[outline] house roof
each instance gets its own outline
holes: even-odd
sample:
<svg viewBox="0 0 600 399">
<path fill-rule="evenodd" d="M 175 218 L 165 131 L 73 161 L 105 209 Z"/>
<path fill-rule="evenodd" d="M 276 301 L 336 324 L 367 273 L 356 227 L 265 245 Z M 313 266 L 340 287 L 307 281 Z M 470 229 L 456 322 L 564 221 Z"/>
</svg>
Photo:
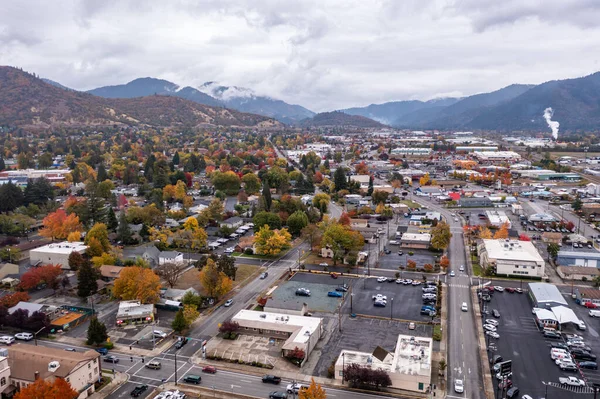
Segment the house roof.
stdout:
<svg viewBox="0 0 600 399">
<path fill-rule="evenodd" d="M 30 315 L 35 312 L 42 310 L 47 305 L 30 302 L 20 301 L 18 304 L 8 309 L 9 314 L 13 314 L 16 310 L 21 309 L 26 310 L 28 311 Z"/>
<path fill-rule="evenodd" d="M 159 254 L 159 258 L 175 258 L 180 255 L 181 255 L 181 253 L 176 251 L 161 251 Z"/>
<path fill-rule="evenodd" d="M 84 352 L 74 352 L 66 351 L 45 346 L 42 352 L 40 348 L 33 345 L 21 344 L 9 346 L 8 350 L 9 354 L 8 361 L 11 371 L 11 377 L 19 380 L 34 381 L 36 372 L 40 372 L 40 378 L 45 379 L 52 376 L 66 378 L 78 366 L 101 356 L 98 352 L 91 350 Z M 48 371 L 48 364 L 53 361 L 58 361 L 60 365 L 55 372 Z"/>
<path fill-rule="evenodd" d="M 120 266 L 106 265 L 102 265 L 100 268 L 100 272 L 103 277 L 112 278 L 118 278 L 120 274 L 120 272 L 125 268 Z"/>
<path fill-rule="evenodd" d="M 233 224 L 241 222 L 242 220 L 241 218 L 237 216 L 234 216 L 224 220 L 221 224 Z"/>
</svg>

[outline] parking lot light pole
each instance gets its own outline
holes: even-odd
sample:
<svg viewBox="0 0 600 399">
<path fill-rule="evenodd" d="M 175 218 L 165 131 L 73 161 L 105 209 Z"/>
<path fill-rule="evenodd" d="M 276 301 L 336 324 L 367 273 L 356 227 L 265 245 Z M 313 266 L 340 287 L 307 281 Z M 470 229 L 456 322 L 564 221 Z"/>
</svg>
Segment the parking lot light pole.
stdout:
<svg viewBox="0 0 600 399">
<path fill-rule="evenodd" d="M 392 296 L 391 301 L 391 305 L 390 320 L 392 320 L 393 316 L 393 302 L 394 298 Z"/>
<path fill-rule="evenodd" d="M 547 393 L 548 387 L 548 383 L 547 383 L 543 381 L 541 381 L 542 383 L 545 387 L 545 392 L 544 399 L 547 399 Z"/>
<path fill-rule="evenodd" d="M 354 294 L 352 292 L 350 295 L 350 314 L 354 313 L 353 312 L 353 298 Z"/>
</svg>

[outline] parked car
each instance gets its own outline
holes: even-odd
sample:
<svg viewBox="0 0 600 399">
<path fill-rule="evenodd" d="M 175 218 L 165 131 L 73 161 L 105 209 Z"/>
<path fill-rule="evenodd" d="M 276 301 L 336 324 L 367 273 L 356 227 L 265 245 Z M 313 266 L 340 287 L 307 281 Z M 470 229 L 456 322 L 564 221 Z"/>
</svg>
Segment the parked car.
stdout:
<svg viewBox="0 0 600 399">
<path fill-rule="evenodd" d="M 153 333 L 154 337 L 157 338 L 166 338 L 168 334 L 160 330 L 154 330 Z"/>
<path fill-rule="evenodd" d="M 29 341 L 30 340 L 34 337 L 32 333 L 25 332 L 21 332 L 14 335 L 14 338 L 21 340 Z M 106 348 L 101 348 L 104 349 Z"/>
<path fill-rule="evenodd" d="M 387 300 L 387 296 L 380 294 L 375 294 L 377 295 L 373 295 L 372 298 L 374 300 Z"/>
<path fill-rule="evenodd" d="M 414 322 L 410 322 L 408 327 L 410 331 L 411 330 L 414 330 L 415 328 L 416 327 Z"/>
<path fill-rule="evenodd" d="M 349 291 L 348 290 L 348 285 L 346 284 L 344 284 L 336 287 L 336 291 L 345 292 Z"/>
<path fill-rule="evenodd" d="M 217 370 L 214 366 L 204 366 L 202 369 L 203 372 L 208 373 L 214 374 L 218 371 Z"/>
<path fill-rule="evenodd" d="M 484 326 L 483 324 L 483 329 L 487 330 L 488 331 L 496 332 L 497 328 L 494 326 L 489 324 L 485 324 Z"/>
<path fill-rule="evenodd" d="M 263 272 L 262 274 L 261 272 L 260 279 L 267 279 L 265 278 L 269 275 L 268 274 L 267 272 Z"/>
<path fill-rule="evenodd" d="M 506 287 L 505 290 L 510 293 L 514 293 L 515 291 L 515 289 L 511 287 Z"/>
<path fill-rule="evenodd" d="M 598 369 L 597 363 L 592 361 L 581 361 L 583 362 L 579 362 L 578 364 L 580 368 L 596 370 Z"/>
<path fill-rule="evenodd" d="M 382 276 L 383 277 L 378 277 L 377 280 L 377 282 L 381 283 L 382 282 L 386 282 L 387 280 L 387 278 Z"/>
<path fill-rule="evenodd" d="M 188 339 L 188 338 L 183 337 L 179 337 L 175 345 L 176 350 L 177 349 L 180 349 L 187 343 Z"/>
<path fill-rule="evenodd" d="M 228 307 L 232 305 L 233 301 L 233 299 L 228 299 L 224 304 L 225 307 Z"/>
<path fill-rule="evenodd" d="M 504 291 L 504 287 L 500 286 L 496 286 L 494 287 L 495 291 L 502 292 Z"/>
<path fill-rule="evenodd" d="M 486 319 L 484 324 L 488 324 L 492 325 L 496 327 L 499 325 L 499 321 L 498 321 L 494 319 Z"/>
<path fill-rule="evenodd" d="M 514 386 L 510 388 L 509 388 L 506 394 L 506 397 L 509 399 L 517 398 L 519 393 L 519 388 Z"/>
<path fill-rule="evenodd" d="M 109 355 L 111 356 L 105 356 L 103 359 L 104 362 L 112 363 L 114 364 L 119 363 L 119 358 L 118 358 L 115 356 Z"/>
<path fill-rule="evenodd" d="M 276 376 L 272 375 L 265 375 L 262 377 L 262 381 L 263 383 L 280 384 L 281 380 L 281 377 Z"/>
<path fill-rule="evenodd" d="M 288 397 L 287 392 L 275 391 L 269 394 L 269 399 L 287 399 Z"/>
<path fill-rule="evenodd" d="M 131 391 L 130 395 L 133 397 L 138 397 L 149 388 L 148 387 L 147 385 L 138 385 Z"/>
<path fill-rule="evenodd" d="M 545 331 L 544 330 L 543 335 L 545 338 L 554 339 L 560 339 L 562 338 L 560 334 L 554 331 Z"/>
<path fill-rule="evenodd" d="M 147 363 L 146 363 L 145 367 L 147 368 L 156 370 L 161 369 L 161 363 L 157 361 L 151 361 Z"/>
<path fill-rule="evenodd" d="M 295 293 L 298 296 L 305 296 L 309 297 L 310 295 L 310 290 L 309 290 L 305 288 L 298 288 Z"/>
<path fill-rule="evenodd" d="M 342 292 L 334 291 L 329 291 L 327 295 L 329 296 L 327 297 L 339 297 L 339 298 L 343 297 L 343 293 Z"/>
<path fill-rule="evenodd" d="M 500 336 L 497 332 L 493 331 L 486 331 L 485 334 L 493 338 L 498 339 L 500 338 Z"/>
<path fill-rule="evenodd" d="M 377 307 L 385 307 L 387 303 L 385 300 L 377 300 L 374 302 L 374 306 Z"/>
<path fill-rule="evenodd" d="M 515 288 L 515 292 L 521 294 L 523 293 L 523 290 L 520 288 Z"/>
<path fill-rule="evenodd" d="M 325 262 L 321 262 L 323 263 L 319 263 L 319 266 L 326 267 L 328 267 L 328 264 Z"/>
<path fill-rule="evenodd" d="M 331 274 L 330 272 L 330 277 L 333 279 L 337 279 L 338 277 L 338 275 L 337 274 L 332 272 Z"/>
</svg>

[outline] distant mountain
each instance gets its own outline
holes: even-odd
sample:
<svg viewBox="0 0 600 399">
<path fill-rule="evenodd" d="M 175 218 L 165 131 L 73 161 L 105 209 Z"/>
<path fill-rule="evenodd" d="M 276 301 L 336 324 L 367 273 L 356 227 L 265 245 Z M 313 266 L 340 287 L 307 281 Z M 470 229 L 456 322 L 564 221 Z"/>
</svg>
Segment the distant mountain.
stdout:
<svg viewBox="0 0 600 399">
<path fill-rule="evenodd" d="M 569 130 L 587 130 L 598 131 L 600 126 L 600 71 L 591 75 L 579 78 L 546 82 L 536 86 L 507 102 L 500 104 L 481 113 L 470 121 L 464 126 L 475 129 L 486 129 L 503 131 L 516 130 L 541 130 L 550 131 L 543 117 L 544 110 L 548 107 L 552 108 L 554 112 L 552 119 L 560 123 L 560 131 Z"/>
<path fill-rule="evenodd" d="M 102 126 L 118 124 L 129 125 L 173 126 L 219 126 L 263 127 L 280 126 L 279 122 L 266 117 L 227 109 L 211 107 L 180 98 L 156 95 L 138 98 L 118 99 L 109 99 L 71 90 L 66 90 L 48 83 L 26 72 L 12 67 L 0 67 L 0 120 L 4 124 L 40 129 L 64 126 L 69 127 Z"/>
<path fill-rule="evenodd" d="M 62 89 L 65 90 L 72 91 L 76 91 L 50 79 L 42 78 L 41 80 L 49 84 Z"/>
<path fill-rule="evenodd" d="M 332 112 L 327 112 L 316 114 L 314 117 L 306 119 L 300 122 L 301 127 L 341 127 L 343 126 L 365 128 L 373 128 L 384 127 L 386 126 L 374 120 L 358 115 L 350 115 L 340 111 L 334 111 Z"/>
<path fill-rule="evenodd" d="M 88 91 L 88 93 L 107 98 L 131 98 L 149 96 L 154 94 L 178 97 L 206 105 L 230 108 L 244 112 L 249 112 L 274 118 L 286 123 L 292 123 L 313 116 L 314 113 L 301 106 L 288 104 L 282 101 L 256 95 L 250 90 L 245 88 L 222 86 L 214 82 L 207 82 L 197 89 L 189 86 L 181 87 L 174 83 L 164 80 L 152 78 L 140 78 L 123 85 L 109 86 L 102 87 Z"/>
</svg>

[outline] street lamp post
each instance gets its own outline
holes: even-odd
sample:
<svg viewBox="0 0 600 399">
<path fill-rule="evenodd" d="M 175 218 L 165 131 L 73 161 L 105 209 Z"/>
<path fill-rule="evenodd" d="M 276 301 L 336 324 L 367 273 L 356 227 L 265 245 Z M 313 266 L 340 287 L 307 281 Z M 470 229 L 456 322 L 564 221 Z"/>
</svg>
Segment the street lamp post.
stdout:
<svg viewBox="0 0 600 399">
<path fill-rule="evenodd" d="M 545 387 L 545 392 L 544 399 L 547 399 L 547 393 L 548 387 L 548 383 L 547 383 L 543 381 L 541 381 L 542 383 Z"/>
<path fill-rule="evenodd" d="M 350 306 L 351 304 L 350 314 L 354 313 L 353 312 L 353 298 L 354 294 L 352 292 L 350 295 Z"/>
<path fill-rule="evenodd" d="M 393 318 L 393 302 L 394 298 L 392 296 L 391 301 L 391 305 L 390 320 L 394 319 Z"/>
</svg>

